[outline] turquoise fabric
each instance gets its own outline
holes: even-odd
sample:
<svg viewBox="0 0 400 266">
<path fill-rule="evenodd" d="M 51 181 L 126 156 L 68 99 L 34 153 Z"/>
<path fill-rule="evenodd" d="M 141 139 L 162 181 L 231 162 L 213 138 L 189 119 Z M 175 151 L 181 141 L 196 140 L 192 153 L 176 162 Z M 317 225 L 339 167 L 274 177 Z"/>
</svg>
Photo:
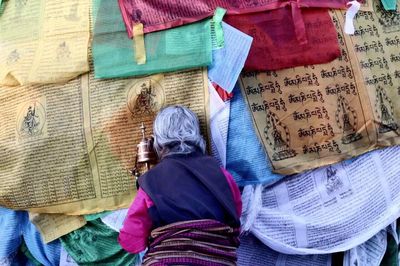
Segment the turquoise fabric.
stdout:
<svg viewBox="0 0 400 266">
<path fill-rule="evenodd" d="M 147 59 L 145 64 L 141 65 L 136 64 L 133 45 L 133 41 L 127 37 L 124 23 L 118 5 L 118 1 L 102 0 L 94 0 L 93 5 L 93 12 L 94 22 L 92 50 L 94 62 L 95 78 L 108 78 L 125 77 L 173 71 L 210 65 L 212 61 L 212 52 L 210 19 L 180 27 L 162 31 L 146 34 L 144 37 Z"/>
<path fill-rule="evenodd" d="M 97 219 L 102 218 L 106 216 L 112 212 L 110 211 L 103 211 L 105 212 L 96 213 L 92 214 L 84 215 L 84 219 L 87 221 L 92 221 Z"/>
<path fill-rule="evenodd" d="M 381 0 L 381 1 L 383 5 L 385 10 L 396 10 L 396 2 L 398 1 L 394 0 Z"/>
</svg>

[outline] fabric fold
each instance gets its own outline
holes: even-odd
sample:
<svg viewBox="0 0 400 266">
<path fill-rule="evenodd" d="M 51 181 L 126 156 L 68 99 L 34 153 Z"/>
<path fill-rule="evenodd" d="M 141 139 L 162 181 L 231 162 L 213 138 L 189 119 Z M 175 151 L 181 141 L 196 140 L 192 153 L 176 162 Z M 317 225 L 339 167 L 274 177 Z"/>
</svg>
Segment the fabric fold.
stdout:
<svg viewBox="0 0 400 266">
<path fill-rule="evenodd" d="M 121 19 L 120 12 L 118 8 L 118 4 L 114 1 L 100 0 L 95 0 L 93 12 L 94 24 L 92 49 L 95 74 L 95 78 L 120 78 L 166 72 L 206 66 L 211 64 L 212 60 L 211 27 L 210 19 L 173 29 L 143 35 L 144 47 L 143 42 L 139 41 L 139 45 L 127 37 L 125 33 L 124 23 Z"/>
</svg>

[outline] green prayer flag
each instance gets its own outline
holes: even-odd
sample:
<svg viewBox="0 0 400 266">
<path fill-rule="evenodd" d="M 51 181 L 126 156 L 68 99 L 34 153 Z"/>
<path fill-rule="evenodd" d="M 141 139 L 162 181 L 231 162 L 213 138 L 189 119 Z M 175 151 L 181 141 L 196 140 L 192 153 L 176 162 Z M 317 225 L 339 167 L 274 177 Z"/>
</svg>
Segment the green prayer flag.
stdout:
<svg viewBox="0 0 400 266">
<path fill-rule="evenodd" d="M 212 60 L 211 25 L 211 19 L 207 19 L 197 23 L 193 23 L 183 26 L 167 30 L 150 33 L 144 35 L 146 63 L 140 65 L 135 62 L 135 52 L 133 40 L 127 37 L 125 26 L 119 8 L 117 1 L 103 0 L 94 0 L 93 5 L 93 17 L 94 23 L 92 49 L 95 73 L 95 78 L 109 78 L 126 77 L 167 72 L 198 67 L 202 67 L 211 64 Z"/>
<path fill-rule="evenodd" d="M 110 211 L 103 211 L 105 212 L 96 213 L 92 214 L 84 215 L 85 220 L 88 221 L 92 221 L 97 219 L 102 218 L 105 216 L 106 216 L 112 212 Z"/>
<path fill-rule="evenodd" d="M 134 265 L 140 257 L 135 254 L 131 254 L 122 249 L 118 242 L 118 232 L 113 230 L 103 223 L 98 219 L 96 220 L 90 221 L 83 227 L 74 231 L 67 235 L 60 238 L 62 245 L 71 257 L 80 265 L 110 265 L 117 266 Z"/>
</svg>

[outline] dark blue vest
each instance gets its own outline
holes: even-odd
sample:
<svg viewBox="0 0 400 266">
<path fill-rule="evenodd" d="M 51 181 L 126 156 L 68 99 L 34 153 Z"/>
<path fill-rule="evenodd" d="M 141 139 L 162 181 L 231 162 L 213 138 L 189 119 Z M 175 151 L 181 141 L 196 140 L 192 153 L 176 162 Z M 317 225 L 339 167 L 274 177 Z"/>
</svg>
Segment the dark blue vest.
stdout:
<svg viewBox="0 0 400 266">
<path fill-rule="evenodd" d="M 139 185 L 144 190 L 154 203 L 153 207 L 149 209 L 149 213 L 152 219 L 154 228 L 181 221 L 204 219 L 213 219 L 234 227 L 240 226 L 240 221 L 236 211 L 232 193 L 226 178 L 217 162 L 211 157 L 203 155 L 198 152 L 185 155 L 171 155 L 166 157 L 157 165 L 139 178 Z"/>
</svg>

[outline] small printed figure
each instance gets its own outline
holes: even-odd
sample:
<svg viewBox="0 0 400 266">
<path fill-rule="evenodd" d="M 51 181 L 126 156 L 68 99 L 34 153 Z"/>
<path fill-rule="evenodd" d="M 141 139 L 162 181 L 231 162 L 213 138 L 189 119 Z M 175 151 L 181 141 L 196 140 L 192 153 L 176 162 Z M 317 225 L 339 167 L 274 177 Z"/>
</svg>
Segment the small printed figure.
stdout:
<svg viewBox="0 0 400 266">
<path fill-rule="evenodd" d="M 380 119 L 380 124 L 378 129 L 379 133 L 384 133 L 392 131 L 396 131 L 398 128 L 398 126 L 393 117 L 394 111 L 391 100 L 388 97 L 385 91 L 382 87 L 378 86 L 376 92 L 376 96 L 375 111 L 376 111 L 378 115 L 378 119 Z"/>
<path fill-rule="evenodd" d="M 152 91 L 152 89 L 151 80 L 150 80 L 149 84 L 144 83 L 141 85 L 141 89 L 139 94 L 137 94 L 137 97 L 135 105 L 135 109 L 136 113 L 142 114 L 144 113 L 149 114 L 153 113 L 154 108 L 158 104 L 154 101 L 156 96 Z"/>
<path fill-rule="evenodd" d="M 342 139 L 342 144 L 348 144 L 354 142 L 361 139 L 362 135 L 356 131 L 357 129 L 357 114 L 355 110 L 351 107 L 345 98 L 341 95 L 339 95 L 338 100 L 338 104 L 337 109 L 335 114 L 337 123 L 343 134 Z"/>
<path fill-rule="evenodd" d="M 65 41 L 61 43 L 57 49 L 57 59 L 58 61 L 62 61 L 69 58 L 71 53 Z"/>
<path fill-rule="evenodd" d="M 29 106 L 28 109 L 27 113 L 24 117 L 23 123 L 22 126 L 21 131 L 26 133 L 30 136 L 31 136 L 35 135 L 38 131 L 38 129 L 37 129 L 40 123 L 40 119 L 39 116 L 36 115 L 36 108 L 31 106 Z"/>
<path fill-rule="evenodd" d="M 129 85 L 127 93 L 127 106 L 129 111 L 133 117 L 140 115 L 148 115 L 152 116 L 156 114 L 163 105 L 165 98 L 163 88 L 157 81 L 149 78 L 149 79 L 142 80 L 135 82 L 131 85 Z"/>
<path fill-rule="evenodd" d="M 69 21 L 79 21 L 80 17 L 78 17 L 78 5 L 80 4 L 76 3 L 72 5 L 71 4 L 70 13 L 68 15 L 64 16 L 65 19 Z"/>
<path fill-rule="evenodd" d="M 20 57 L 19 53 L 18 53 L 17 49 L 13 50 L 8 56 L 6 62 L 7 60 L 6 64 L 8 65 L 11 65 L 17 63 L 19 61 Z"/>
<path fill-rule="evenodd" d="M 343 188 L 343 183 L 339 177 L 337 175 L 337 168 L 336 170 L 333 166 L 329 166 L 326 171 L 326 184 L 325 184 L 327 191 L 328 195 L 330 195 L 337 191 L 338 191 Z"/>
<path fill-rule="evenodd" d="M 265 137 L 274 151 L 272 156 L 272 160 L 277 161 L 287 159 L 293 157 L 297 155 L 295 151 L 290 148 L 290 138 L 288 130 L 286 126 L 280 122 L 275 114 L 270 111 L 267 115 L 267 125 L 264 130 Z M 282 133 L 286 138 L 285 140 L 282 135 Z"/>
</svg>

